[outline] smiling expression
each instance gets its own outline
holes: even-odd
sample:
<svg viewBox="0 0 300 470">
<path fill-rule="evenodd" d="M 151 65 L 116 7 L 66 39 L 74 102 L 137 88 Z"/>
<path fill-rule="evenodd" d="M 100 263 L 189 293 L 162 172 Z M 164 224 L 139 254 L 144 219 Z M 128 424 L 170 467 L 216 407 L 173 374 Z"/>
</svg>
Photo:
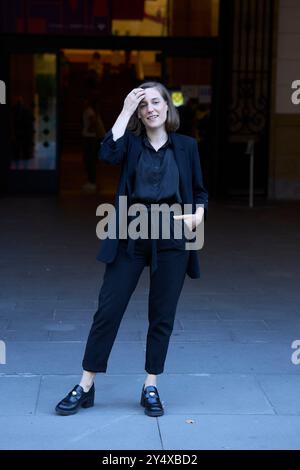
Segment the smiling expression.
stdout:
<svg viewBox="0 0 300 470">
<path fill-rule="evenodd" d="M 150 129 L 158 128 L 165 125 L 165 122 L 167 118 L 167 114 L 168 106 L 166 102 L 161 95 L 157 89 L 153 87 L 145 89 L 145 97 L 140 103 L 138 107 L 138 116 L 146 127 Z"/>
</svg>

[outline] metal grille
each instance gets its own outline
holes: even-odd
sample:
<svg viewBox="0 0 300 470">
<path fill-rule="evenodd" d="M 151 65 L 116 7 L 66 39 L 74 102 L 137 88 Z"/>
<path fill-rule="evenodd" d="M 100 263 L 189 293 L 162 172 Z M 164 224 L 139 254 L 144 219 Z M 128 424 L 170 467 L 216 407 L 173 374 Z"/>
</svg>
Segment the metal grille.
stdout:
<svg viewBox="0 0 300 470">
<path fill-rule="evenodd" d="M 229 110 L 229 123 L 230 141 L 247 140 L 251 137 L 258 141 L 261 134 L 265 131 L 268 121 L 270 94 L 271 57 L 272 35 L 273 0 L 234 0 L 234 22 L 232 48 L 232 79 L 231 98 Z"/>
</svg>

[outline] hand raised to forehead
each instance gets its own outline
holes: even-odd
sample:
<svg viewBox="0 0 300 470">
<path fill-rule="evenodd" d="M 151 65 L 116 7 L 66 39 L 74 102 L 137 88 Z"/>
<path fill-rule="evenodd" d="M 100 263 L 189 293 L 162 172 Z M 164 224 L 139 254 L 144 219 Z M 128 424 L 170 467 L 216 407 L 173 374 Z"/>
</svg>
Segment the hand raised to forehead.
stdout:
<svg viewBox="0 0 300 470">
<path fill-rule="evenodd" d="M 135 88 L 127 95 L 124 101 L 123 109 L 131 115 L 132 115 L 137 108 L 140 102 L 144 99 L 145 95 L 145 90 L 141 88 Z"/>
</svg>

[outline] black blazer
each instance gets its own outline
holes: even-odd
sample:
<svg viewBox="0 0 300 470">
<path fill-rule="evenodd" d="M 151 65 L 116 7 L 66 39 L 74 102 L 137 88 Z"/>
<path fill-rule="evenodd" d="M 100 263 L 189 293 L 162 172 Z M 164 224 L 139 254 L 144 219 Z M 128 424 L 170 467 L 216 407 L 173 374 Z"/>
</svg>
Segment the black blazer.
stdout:
<svg viewBox="0 0 300 470">
<path fill-rule="evenodd" d="M 194 138 L 172 132 L 170 132 L 170 138 L 174 146 L 174 153 L 179 173 L 180 183 L 180 193 L 184 204 L 192 204 L 194 214 L 196 208 L 196 204 L 204 204 L 204 219 L 206 221 L 208 205 L 208 194 L 203 184 L 202 174 L 197 142 Z M 100 159 L 110 164 L 121 164 L 122 166 L 115 202 L 117 225 L 117 234 L 119 213 L 118 198 L 122 195 L 127 195 L 130 203 L 130 198 L 133 191 L 134 178 L 137 161 L 142 149 L 142 137 L 134 134 L 128 130 L 125 131 L 124 135 L 115 141 L 113 139 L 111 128 L 105 135 L 101 143 L 99 154 Z M 106 238 L 102 240 L 100 249 L 97 259 L 106 263 L 113 262 L 117 253 L 119 240 Z M 200 271 L 197 250 L 190 250 L 190 254 L 187 269 L 187 274 L 192 278 L 200 278 Z"/>
</svg>

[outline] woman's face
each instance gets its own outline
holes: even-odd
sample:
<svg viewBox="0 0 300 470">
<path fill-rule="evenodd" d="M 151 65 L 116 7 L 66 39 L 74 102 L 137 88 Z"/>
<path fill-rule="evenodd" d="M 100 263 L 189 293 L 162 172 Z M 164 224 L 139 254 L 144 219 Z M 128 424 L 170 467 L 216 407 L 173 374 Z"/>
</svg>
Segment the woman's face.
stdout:
<svg viewBox="0 0 300 470">
<path fill-rule="evenodd" d="M 147 129 L 156 129 L 162 126 L 164 127 L 167 116 L 168 105 L 159 92 L 155 87 L 145 89 L 145 97 L 140 103 L 137 110 L 138 116 L 141 120 Z"/>
</svg>

